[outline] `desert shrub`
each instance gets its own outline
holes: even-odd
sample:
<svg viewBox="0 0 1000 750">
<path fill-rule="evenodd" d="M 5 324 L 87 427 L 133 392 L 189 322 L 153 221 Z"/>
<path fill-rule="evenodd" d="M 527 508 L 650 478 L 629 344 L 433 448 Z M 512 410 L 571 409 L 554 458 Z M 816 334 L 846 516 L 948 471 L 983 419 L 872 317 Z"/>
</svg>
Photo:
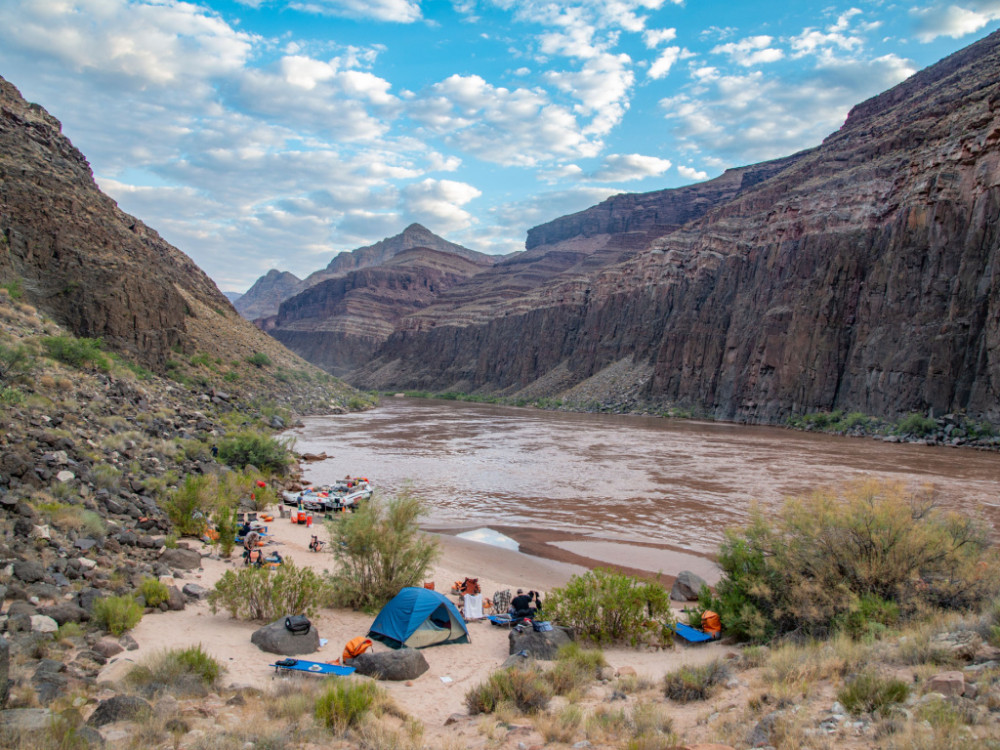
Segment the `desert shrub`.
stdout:
<svg viewBox="0 0 1000 750">
<path fill-rule="evenodd" d="M 35 365 L 34 358 L 29 350 L 24 345 L 12 346 L 0 343 L 0 386 L 7 386 L 28 380 Z"/>
<path fill-rule="evenodd" d="M 907 492 L 901 484 L 865 480 L 848 485 L 839 495 L 827 491 L 788 501 L 773 520 L 755 508 L 749 526 L 739 531 L 728 531 L 718 556 L 723 575 L 713 595 L 703 596 L 703 604 L 719 612 L 727 631 L 747 640 L 762 641 L 790 632 L 822 636 L 848 623 L 857 630 L 864 630 L 856 614 L 889 622 L 895 618 L 896 606 L 903 617 L 924 607 L 964 608 L 985 600 L 997 590 L 997 569 L 984 526 L 972 518 L 937 513 L 929 496 Z"/>
<path fill-rule="evenodd" d="M 41 343 L 50 358 L 79 369 L 90 368 L 106 371 L 110 368 L 110 362 L 106 354 L 102 351 L 103 345 L 99 339 L 83 338 L 75 338 L 71 336 L 49 336 L 41 339 Z"/>
<path fill-rule="evenodd" d="M 874 594 L 866 593 L 857 598 L 857 607 L 844 614 L 837 624 L 837 629 L 842 630 L 855 640 L 871 640 L 881 637 L 889 627 L 897 623 L 900 617 L 900 608 L 896 602 L 885 600 Z"/>
<path fill-rule="evenodd" d="M 513 667 L 494 671 L 485 682 L 469 690 L 465 696 L 466 706 L 471 714 L 492 713 L 502 704 L 511 704 L 523 713 L 534 713 L 545 709 L 552 696 L 552 688 L 537 669 Z"/>
<path fill-rule="evenodd" d="M 348 729 L 359 724 L 364 717 L 371 711 L 377 699 L 380 688 L 372 681 L 359 682 L 339 680 L 331 680 L 326 688 L 317 699 L 315 705 L 315 717 L 329 729 L 338 734 L 342 734 Z"/>
<path fill-rule="evenodd" d="M 235 540 L 238 528 L 236 508 L 223 507 L 216 510 L 214 517 L 215 525 L 219 535 L 218 540 L 218 544 L 220 556 L 224 559 L 228 559 L 231 555 L 236 543 Z"/>
<path fill-rule="evenodd" d="M 366 502 L 355 512 L 328 523 L 332 551 L 338 562 L 338 570 L 331 576 L 337 602 L 342 605 L 363 609 L 378 609 L 405 587 L 417 585 L 426 577 L 427 572 L 439 553 L 438 543 L 418 530 L 417 519 L 426 511 L 420 498 L 404 493 L 385 502 L 376 496 Z"/>
<path fill-rule="evenodd" d="M 936 423 L 934 419 L 917 413 L 912 413 L 898 421 L 895 430 L 896 433 L 902 435 L 911 434 L 917 436 L 923 436 L 932 432 L 936 429 Z"/>
<path fill-rule="evenodd" d="M 542 736 L 546 743 L 569 743 L 573 740 L 583 721 L 583 713 L 579 706 L 570 704 L 553 714 L 540 713 L 535 716 L 533 723 L 536 729 Z"/>
<path fill-rule="evenodd" d="M 707 699 L 713 691 L 715 686 L 727 679 L 730 675 L 728 664 L 718 659 L 706 664 L 697 666 L 686 666 L 664 676 L 664 693 L 667 698 L 679 702 L 688 702 Z"/>
<path fill-rule="evenodd" d="M 143 609 L 132 596 L 111 596 L 97 599 L 94 604 L 92 618 L 95 623 L 116 637 L 135 626 L 142 619 Z"/>
<path fill-rule="evenodd" d="M 205 519 L 214 501 L 214 490 L 211 477 L 207 475 L 187 475 L 182 484 L 173 491 L 162 505 L 178 534 L 199 537 L 204 531 L 206 523 Z"/>
<path fill-rule="evenodd" d="M 148 577 L 142 580 L 139 590 L 145 601 L 147 606 L 156 608 L 160 604 L 169 600 L 169 590 L 166 584 L 156 578 Z"/>
<path fill-rule="evenodd" d="M 110 464 L 105 463 L 101 463 L 92 467 L 90 473 L 91 480 L 98 489 L 116 490 L 120 485 L 122 477 L 122 471 Z"/>
<path fill-rule="evenodd" d="M 545 676 L 557 695 L 566 695 L 577 689 L 581 688 L 598 678 L 601 668 L 607 666 L 607 662 L 602 651 L 598 649 L 582 649 L 575 641 L 560 647 L 555 664 L 551 669 L 545 672 Z"/>
<path fill-rule="evenodd" d="M 902 680 L 883 677 L 873 672 L 866 671 L 859 674 L 838 691 L 837 697 L 847 710 L 854 714 L 878 713 L 884 715 L 895 704 L 904 702 L 909 695 L 909 686 Z"/>
<path fill-rule="evenodd" d="M 26 396 L 19 390 L 12 386 L 0 386 L 0 404 L 8 406 L 15 406 L 24 403 Z"/>
<path fill-rule="evenodd" d="M 174 694 L 204 694 L 205 688 L 215 686 L 223 671 L 222 665 L 202 649 L 201 644 L 183 649 L 172 649 L 154 654 L 144 663 L 134 667 L 125 675 L 125 683 L 136 688 L 164 685 Z"/>
<path fill-rule="evenodd" d="M 247 363 L 260 368 L 272 365 L 272 359 L 266 354 L 262 352 L 258 352 L 246 358 Z"/>
<path fill-rule="evenodd" d="M 669 594 L 659 583 L 644 581 L 622 573 L 605 569 L 596 569 L 571 579 L 567 585 L 550 593 L 545 602 L 546 615 L 561 624 L 571 627 L 579 637 L 601 644 L 624 642 L 634 645 L 648 641 L 659 645 L 672 642 L 672 626 L 674 622 L 669 603 Z"/>
<path fill-rule="evenodd" d="M 228 569 L 207 596 L 213 614 L 220 608 L 227 610 L 233 618 L 246 620 L 261 620 L 272 621 L 287 614 L 302 613 L 311 616 L 321 607 L 330 605 L 333 590 L 324 578 L 309 568 L 298 568 L 290 558 L 286 558 L 284 563 L 276 569 L 249 567 L 243 568 L 236 572 Z"/>
<path fill-rule="evenodd" d="M 224 463 L 236 468 L 244 468 L 250 465 L 262 470 L 283 474 L 292 460 L 289 450 L 285 443 L 266 434 L 254 431 L 243 431 L 223 439 L 218 446 L 218 457 Z"/>
</svg>

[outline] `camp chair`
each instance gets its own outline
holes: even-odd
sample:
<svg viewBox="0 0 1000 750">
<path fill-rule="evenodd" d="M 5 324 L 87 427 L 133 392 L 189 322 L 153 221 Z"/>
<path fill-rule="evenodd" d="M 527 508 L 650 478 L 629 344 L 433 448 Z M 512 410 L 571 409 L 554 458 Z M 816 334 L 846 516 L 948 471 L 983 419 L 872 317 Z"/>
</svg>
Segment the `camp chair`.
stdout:
<svg viewBox="0 0 1000 750">
<path fill-rule="evenodd" d="M 294 671 L 320 675 L 327 675 L 346 676 L 354 673 L 356 668 L 352 667 L 288 658 L 269 665 L 275 667 L 275 672 L 278 673 Z"/>
<path fill-rule="evenodd" d="M 492 598 L 493 608 L 493 612 L 498 615 L 503 615 L 507 614 L 511 604 L 512 595 L 510 590 L 502 590 L 494 593 Z"/>
</svg>

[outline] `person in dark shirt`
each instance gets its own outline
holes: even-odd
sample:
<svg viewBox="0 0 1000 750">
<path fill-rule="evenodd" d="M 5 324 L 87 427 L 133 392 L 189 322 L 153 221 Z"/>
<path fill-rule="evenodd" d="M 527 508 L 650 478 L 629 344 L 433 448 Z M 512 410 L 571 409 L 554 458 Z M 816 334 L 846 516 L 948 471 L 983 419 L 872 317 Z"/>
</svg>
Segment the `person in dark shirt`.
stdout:
<svg viewBox="0 0 1000 750">
<path fill-rule="evenodd" d="M 511 601 L 511 608 L 512 614 L 516 617 L 530 617 L 534 615 L 535 610 L 533 606 L 533 599 L 529 594 L 525 594 L 522 589 L 518 589 L 517 594 Z"/>
</svg>

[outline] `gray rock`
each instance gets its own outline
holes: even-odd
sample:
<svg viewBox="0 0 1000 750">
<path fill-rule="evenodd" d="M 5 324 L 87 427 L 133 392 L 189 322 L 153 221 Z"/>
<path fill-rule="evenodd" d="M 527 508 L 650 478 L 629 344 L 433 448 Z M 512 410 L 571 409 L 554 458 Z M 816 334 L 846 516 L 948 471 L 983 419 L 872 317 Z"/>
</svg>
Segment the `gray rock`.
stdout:
<svg viewBox="0 0 1000 750">
<path fill-rule="evenodd" d="M 39 562 L 32 560 L 19 560 L 13 564 L 13 573 L 15 577 L 25 583 L 34 583 L 43 580 L 46 576 L 45 568 Z"/>
<path fill-rule="evenodd" d="M 52 618 L 60 626 L 68 622 L 80 623 L 89 620 L 89 616 L 88 612 L 78 605 L 68 602 L 64 602 L 45 607 L 39 608 L 37 613 Z"/>
<path fill-rule="evenodd" d="M 59 625 L 53 618 L 43 615 L 37 614 L 30 616 L 31 628 L 32 632 L 48 634 L 57 632 Z"/>
<path fill-rule="evenodd" d="M 205 598 L 208 594 L 208 590 L 198 584 L 188 583 L 182 587 L 182 593 L 189 598 L 200 600 Z"/>
<path fill-rule="evenodd" d="M 51 725 L 53 714 L 47 709 L 24 708 L 26 709 L 9 709 L 0 711 L 0 725 L 6 729 L 18 734 L 47 731 Z"/>
<path fill-rule="evenodd" d="M 139 719 L 151 713 L 151 706 L 147 701 L 135 696 L 119 695 L 100 702 L 98 706 L 87 722 L 89 726 L 100 727 L 117 721 Z"/>
<path fill-rule="evenodd" d="M 31 680 L 31 684 L 40 703 L 48 705 L 63 693 L 68 683 L 68 678 L 64 673 L 65 667 L 62 663 L 54 660 L 44 659 L 37 666 Z"/>
<path fill-rule="evenodd" d="M 287 656 L 312 653 L 319 649 L 319 635 L 315 626 L 311 627 L 308 633 L 302 634 L 294 634 L 285 628 L 284 622 L 285 618 L 283 617 L 278 620 L 255 631 L 251 637 L 251 642 L 263 651 Z"/>
<path fill-rule="evenodd" d="M 184 609 L 185 605 L 185 599 L 180 590 L 175 586 L 169 586 L 168 589 L 169 597 L 167 603 L 166 603 L 169 610 L 174 611 L 179 611 Z"/>
<path fill-rule="evenodd" d="M 535 659 L 525 651 L 509 655 L 501 665 L 500 669 L 505 669 L 515 667 L 526 667 L 534 664 Z"/>
<path fill-rule="evenodd" d="M 775 725 L 783 715 L 781 711 L 775 711 L 763 717 L 749 734 L 747 740 L 748 745 L 752 748 L 760 748 L 769 746 L 772 733 L 774 733 Z"/>
<path fill-rule="evenodd" d="M 399 681 L 405 681 L 417 678 L 429 669 L 429 665 L 421 652 L 415 649 L 407 648 L 392 650 L 375 653 L 368 651 L 353 659 L 344 660 L 347 666 L 354 666 L 359 674 L 373 677 L 380 680 Z"/>
<path fill-rule="evenodd" d="M 522 651 L 528 655 L 541 660 L 555 660 L 560 647 L 570 643 L 572 639 L 566 630 L 555 626 L 552 631 L 538 632 L 531 629 L 520 632 L 515 628 L 509 634 L 509 654 L 517 654 Z"/>
<path fill-rule="evenodd" d="M 184 570 L 191 570 L 198 569 L 201 565 L 201 555 L 197 551 L 185 549 L 179 547 L 172 549 L 166 549 L 159 559 L 163 564 Z"/>
<path fill-rule="evenodd" d="M 686 570 L 679 573 L 671 589 L 670 598 L 676 601 L 692 601 L 697 600 L 701 587 L 707 585 L 706 581 L 696 574 Z"/>
<path fill-rule="evenodd" d="M 110 658 L 124 651 L 124 647 L 111 637 L 105 637 L 96 642 L 93 646 L 93 650 L 106 658 Z"/>
</svg>

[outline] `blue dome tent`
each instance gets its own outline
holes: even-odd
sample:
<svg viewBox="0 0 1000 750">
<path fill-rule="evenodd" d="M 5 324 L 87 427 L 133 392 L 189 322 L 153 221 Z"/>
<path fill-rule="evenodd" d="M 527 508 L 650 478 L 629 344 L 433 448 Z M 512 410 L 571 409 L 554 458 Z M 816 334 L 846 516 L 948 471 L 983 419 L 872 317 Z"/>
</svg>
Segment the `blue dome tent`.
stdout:
<svg viewBox="0 0 1000 750">
<path fill-rule="evenodd" d="M 384 606 L 375 619 L 367 636 L 380 641 L 392 648 L 408 647 L 417 648 L 447 643 L 470 643 L 469 633 L 461 615 L 453 603 L 440 593 L 429 589 L 414 587 L 405 587 Z"/>
</svg>

